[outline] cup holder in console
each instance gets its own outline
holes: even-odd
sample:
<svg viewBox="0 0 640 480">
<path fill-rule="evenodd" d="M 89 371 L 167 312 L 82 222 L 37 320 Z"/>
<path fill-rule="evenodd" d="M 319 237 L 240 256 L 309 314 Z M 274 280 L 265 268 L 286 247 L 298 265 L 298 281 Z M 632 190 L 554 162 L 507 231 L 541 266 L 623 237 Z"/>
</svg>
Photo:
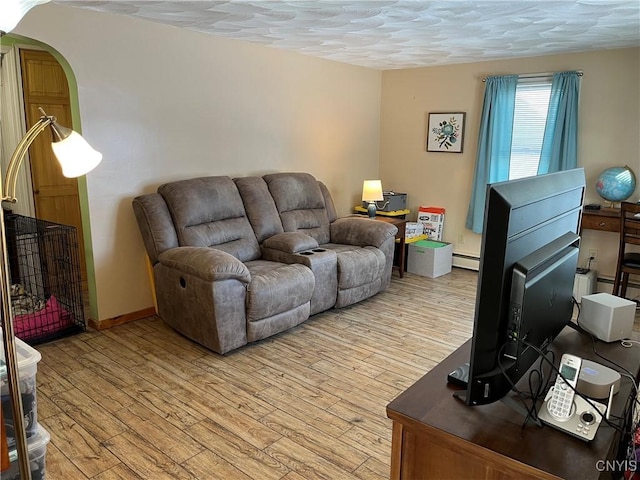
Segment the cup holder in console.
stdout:
<svg viewBox="0 0 640 480">
<path fill-rule="evenodd" d="M 299 252 L 297 252 L 301 255 L 310 256 L 315 254 L 313 253 L 322 253 L 328 251 L 325 249 L 319 248 L 315 248 L 310 250 Z"/>
</svg>

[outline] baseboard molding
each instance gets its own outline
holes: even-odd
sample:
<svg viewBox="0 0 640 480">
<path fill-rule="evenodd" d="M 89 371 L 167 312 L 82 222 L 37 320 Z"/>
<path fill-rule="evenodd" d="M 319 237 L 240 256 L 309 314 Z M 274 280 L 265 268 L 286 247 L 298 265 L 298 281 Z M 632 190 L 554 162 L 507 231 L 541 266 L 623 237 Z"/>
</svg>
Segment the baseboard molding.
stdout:
<svg viewBox="0 0 640 480">
<path fill-rule="evenodd" d="M 131 322 L 151 316 L 156 314 L 156 310 L 153 306 L 149 308 L 125 314 L 112 318 L 99 321 L 92 319 L 88 319 L 88 326 L 96 330 L 104 330 L 113 327 Z"/>
<path fill-rule="evenodd" d="M 475 271 L 479 271 L 480 262 L 480 258 L 472 254 L 468 254 L 453 252 L 452 265 L 451 266 Z M 611 293 L 611 289 L 614 282 L 612 278 L 597 276 L 597 292 Z M 629 282 L 626 297 L 629 298 L 638 298 L 640 295 L 640 284 L 633 282 Z"/>
<path fill-rule="evenodd" d="M 479 271 L 480 259 L 476 256 L 453 252 L 452 266 L 466 269 L 470 270 Z"/>
<path fill-rule="evenodd" d="M 597 287 L 596 289 L 597 293 L 612 293 L 613 284 L 614 282 L 613 278 L 603 277 L 597 276 Z M 630 281 L 628 284 L 626 293 L 625 297 L 632 300 L 637 299 L 640 295 L 640 284 Z"/>
</svg>

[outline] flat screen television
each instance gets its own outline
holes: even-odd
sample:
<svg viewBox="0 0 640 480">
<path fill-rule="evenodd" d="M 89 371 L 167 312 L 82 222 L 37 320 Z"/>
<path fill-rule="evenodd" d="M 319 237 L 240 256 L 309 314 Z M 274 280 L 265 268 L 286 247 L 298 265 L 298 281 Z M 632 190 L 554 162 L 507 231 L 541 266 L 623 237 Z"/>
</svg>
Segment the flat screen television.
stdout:
<svg viewBox="0 0 640 480">
<path fill-rule="evenodd" d="M 468 405 L 479 405 L 491 403 L 505 397 L 513 386 L 538 358 L 537 350 L 526 345 L 533 345 L 544 350 L 571 320 L 573 311 L 572 294 L 578 254 L 580 225 L 584 200 L 585 182 L 584 170 L 580 168 L 556 173 L 491 184 L 487 188 L 479 274 L 478 280 L 473 333 L 466 392 L 460 395 Z"/>
</svg>

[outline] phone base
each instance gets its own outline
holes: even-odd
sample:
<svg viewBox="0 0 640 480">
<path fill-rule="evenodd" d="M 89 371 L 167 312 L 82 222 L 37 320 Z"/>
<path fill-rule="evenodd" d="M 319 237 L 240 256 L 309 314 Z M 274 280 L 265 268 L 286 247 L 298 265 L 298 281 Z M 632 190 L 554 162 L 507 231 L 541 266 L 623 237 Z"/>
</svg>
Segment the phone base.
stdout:
<svg viewBox="0 0 640 480">
<path fill-rule="evenodd" d="M 554 387 L 552 387 L 546 397 L 538 413 L 538 417 L 542 422 L 546 424 L 585 441 L 591 441 L 594 437 L 606 411 L 607 406 L 598 402 L 592 401 L 597 410 L 590 405 L 582 398 L 577 395 L 574 398 L 574 409 L 575 413 L 567 419 L 558 419 L 548 412 L 547 403 L 551 398 Z"/>
</svg>

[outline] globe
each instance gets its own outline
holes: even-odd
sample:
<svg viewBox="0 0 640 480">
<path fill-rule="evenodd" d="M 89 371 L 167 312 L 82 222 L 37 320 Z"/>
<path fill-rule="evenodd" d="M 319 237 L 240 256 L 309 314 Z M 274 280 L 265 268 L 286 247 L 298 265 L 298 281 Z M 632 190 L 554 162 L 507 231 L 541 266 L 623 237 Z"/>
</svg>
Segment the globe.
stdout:
<svg viewBox="0 0 640 480">
<path fill-rule="evenodd" d="M 636 185 L 636 179 L 634 173 L 627 165 L 623 167 L 613 167 L 605 169 L 599 176 L 596 181 L 596 191 L 602 198 L 610 202 L 621 202 L 629 198 L 634 192 Z"/>
</svg>

